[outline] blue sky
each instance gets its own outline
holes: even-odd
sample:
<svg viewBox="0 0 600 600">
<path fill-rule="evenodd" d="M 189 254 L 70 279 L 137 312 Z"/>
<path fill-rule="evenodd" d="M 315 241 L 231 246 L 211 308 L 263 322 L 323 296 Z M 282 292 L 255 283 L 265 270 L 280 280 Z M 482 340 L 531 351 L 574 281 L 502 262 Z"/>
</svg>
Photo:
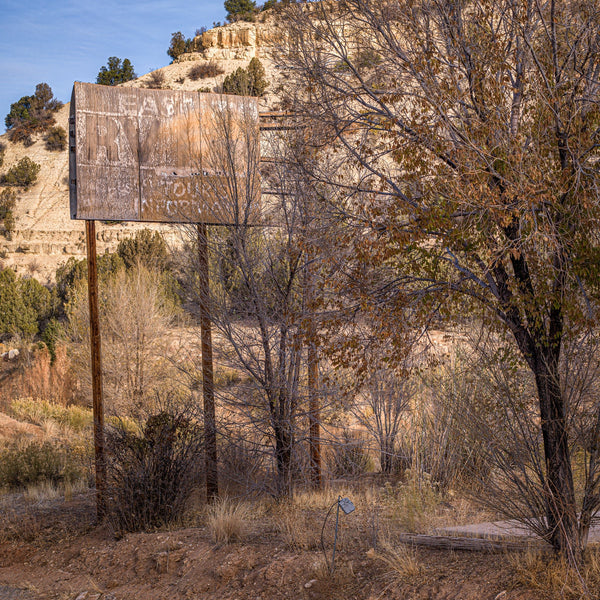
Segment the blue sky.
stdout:
<svg viewBox="0 0 600 600">
<path fill-rule="evenodd" d="M 10 109 L 10 104 L 24 96 L 34 94 L 36 83 L 47 82 L 60 101 L 69 102 L 73 81 L 94 82 L 101 66 L 106 65 L 109 56 L 130 59 L 138 76 L 168 64 L 170 60 L 166 53 L 173 32 L 180 31 L 187 37 L 192 37 L 196 29 L 205 26 L 210 27 L 214 21 L 224 21 L 225 13 L 222 0 L 201 0 L 196 2 L 157 0 L 134 1 L 98 0 L 66 0 L 62 1 L 24 0 L 0 0 L 0 133 L 5 131 L 4 118 Z"/>
</svg>

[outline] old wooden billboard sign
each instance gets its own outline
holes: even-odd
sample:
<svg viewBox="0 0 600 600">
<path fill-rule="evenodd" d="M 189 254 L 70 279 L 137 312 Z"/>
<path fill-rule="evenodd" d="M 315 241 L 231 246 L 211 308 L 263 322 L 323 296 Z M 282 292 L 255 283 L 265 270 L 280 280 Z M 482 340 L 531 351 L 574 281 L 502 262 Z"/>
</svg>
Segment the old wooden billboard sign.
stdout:
<svg viewBox="0 0 600 600">
<path fill-rule="evenodd" d="M 219 224 L 247 222 L 256 216 L 260 197 L 259 164 L 259 120 L 257 99 L 184 91 L 113 87 L 75 82 L 73 90 L 70 111 L 70 203 L 72 219 Z"/>
<path fill-rule="evenodd" d="M 100 331 L 99 326 L 95 220 L 135 221 L 197 224 L 200 295 L 206 477 L 207 499 L 212 499 L 218 495 L 217 456 L 208 273 L 207 224 L 230 224 L 245 225 L 258 222 L 260 191 L 259 164 L 259 119 L 257 99 L 192 92 L 113 87 L 75 82 L 70 106 L 70 206 L 72 219 L 86 219 L 91 357 L 96 477 L 97 515 L 101 520 L 106 510 L 106 462 L 104 456 L 104 427 Z"/>
</svg>

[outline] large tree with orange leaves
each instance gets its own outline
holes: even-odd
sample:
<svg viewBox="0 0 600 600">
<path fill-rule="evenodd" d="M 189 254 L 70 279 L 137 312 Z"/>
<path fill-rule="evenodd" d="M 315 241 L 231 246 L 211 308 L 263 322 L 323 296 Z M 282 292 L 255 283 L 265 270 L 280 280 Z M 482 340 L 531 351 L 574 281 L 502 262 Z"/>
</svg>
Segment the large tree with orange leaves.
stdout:
<svg viewBox="0 0 600 600">
<path fill-rule="evenodd" d="M 587 484 L 582 507 L 575 504 L 569 407 L 561 382 L 561 353 L 569 342 L 597 323 L 599 295 L 597 276 L 600 259 L 598 238 L 600 129 L 600 2 L 573 0 L 343 0 L 339 2 L 290 5 L 287 16 L 295 22 L 287 36 L 294 51 L 282 54 L 280 62 L 289 68 L 290 103 L 309 121 L 312 139 L 322 158 L 307 165 L 324 204 L 342 225 L 328 242 L 336 244 L 335 260 L 367 307 L 385 318 L 388 330 L 406 330 L 406 324 L 392 317 L 410 307 L 414 318 L 411 325 L 431 319 L 477 314 L 491 327 L 507 330 L 534 378 L 544 459 L 540 485 L 545 536 L 557 551 L 579 562 L 592 516 L 600 506 L 597 442 L 586 448 Z M 598 411 L 593 440 L 600 431 L 600 415 Z"/>
</svg>

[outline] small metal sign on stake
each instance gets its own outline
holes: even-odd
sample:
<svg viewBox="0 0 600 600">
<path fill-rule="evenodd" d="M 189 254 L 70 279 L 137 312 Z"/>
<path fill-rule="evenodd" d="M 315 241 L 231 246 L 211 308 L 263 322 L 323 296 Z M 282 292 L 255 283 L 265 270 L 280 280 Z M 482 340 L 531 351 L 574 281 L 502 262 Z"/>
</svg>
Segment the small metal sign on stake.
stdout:
<svg viewBox="0 0 600 600">
<path fill-rule="evenodd" d="M 353 503 L 349 498 L 338 496 L 337 500 L 331 505 L 324 520 L 321 532 L 321 547 L 331 574 L 333 573 L 337 546 L 339 523 L 339 515 L 340 509 L 347 515 L 354 511 L 355 507 Z M 332 510 L 336 506 L 336 515 L 334 539 L 331 564 L 328 563 L 327 553 L 325 549 L 324 536 L 325 527 Z"/>
<path fill-rule="evenodd" d="M 252 218 L 257 217 L 260 194 L 256 161 L 252 165 L 250 157 L 258 157 L 258 105 L 256 99 L 181 91 L 120 88 L 75 82 L 72 95 L 69 124 L 69 182 L 71 219 L 85 219 L 88 266 L 88 294 L 90 310 L 90 335 L 93 399 L 97 510 L 99 520 L 106 514 L 106 462 L 104 452 L 104 418 L 96 256 L 95 220 L 177 223 L 197 224 L 198 238 L 203 386 L 206 445 L 205 449 L 207 498 L 214 499 L 218 494 L 218 484 L 212 346 L 210 323 L 207 224 L 229 224 L 238 222 L 240 211 L 216 191 L 226 188 L 227 175 L 214 159 L 214 150 L 243 136 L 243 127 L 250 128 L 255 134 L 247 152 L 236 153 L 231 176 L 238 175 L 242 181 L 255 183 L 248 192 L 255 194 L 252 211 L 245 213 L 245 224 L 252 224 Z M 215 121 L 211 118 L 219 112 L 227 117 Z"/>
</svg>

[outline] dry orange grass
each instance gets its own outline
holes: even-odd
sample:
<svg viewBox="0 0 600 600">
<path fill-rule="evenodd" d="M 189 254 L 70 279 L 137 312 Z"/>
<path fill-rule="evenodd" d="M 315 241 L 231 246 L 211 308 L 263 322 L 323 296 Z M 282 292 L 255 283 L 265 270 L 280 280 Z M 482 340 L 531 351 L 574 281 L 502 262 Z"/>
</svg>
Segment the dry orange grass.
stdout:
<svg viewBox="0 0 600 600">
<path fill-rule="evenodd" d="M 509 555 L 509 562 L 514 571 L 514 580 L 516 585 L 540 592 L 550 600 L 597 600 L 600 587 L 600 548 L 592 547 L 587 550 L 583 567 L 578 570 L 571 567 L 564 559 L 556 557 L 548 551 L 532 549 L 524 553 Z"/>
<path fill-rule="evenodd" d="M 320 548 L 320 541 L 319 530 L 320 524 L 316 523 L 314 517 L 307 512 L 293 506 L 289 506 L 282 510 L 278 511 L 278 514 L 274 516 L 274 525 L 287 549 L 295 552 L 317 550 Z"/>
<path fill-rule="evenodd" d="M 418 556 L 415 548 L 404 544 L 394 545 L 387 541 L 382 543 L 377 551 L 369 550 L 369 556 L 383 562 L 387 569 L 389 575 L 393 582 L 400 581 L 407 583 L 415 582 L 423 575 L 423 566 Z"/>
<path fill-rule="evenodd" d="M 233 541 L 239 541 L 243 540 L 247 532 L 250 512 L 248 505 L 244 503 L 230 500 L 225 498 L 216 502 L 208 507 L 207 516 L 207 525 L 215 542 L 228 544 Z"/>
</svg>

